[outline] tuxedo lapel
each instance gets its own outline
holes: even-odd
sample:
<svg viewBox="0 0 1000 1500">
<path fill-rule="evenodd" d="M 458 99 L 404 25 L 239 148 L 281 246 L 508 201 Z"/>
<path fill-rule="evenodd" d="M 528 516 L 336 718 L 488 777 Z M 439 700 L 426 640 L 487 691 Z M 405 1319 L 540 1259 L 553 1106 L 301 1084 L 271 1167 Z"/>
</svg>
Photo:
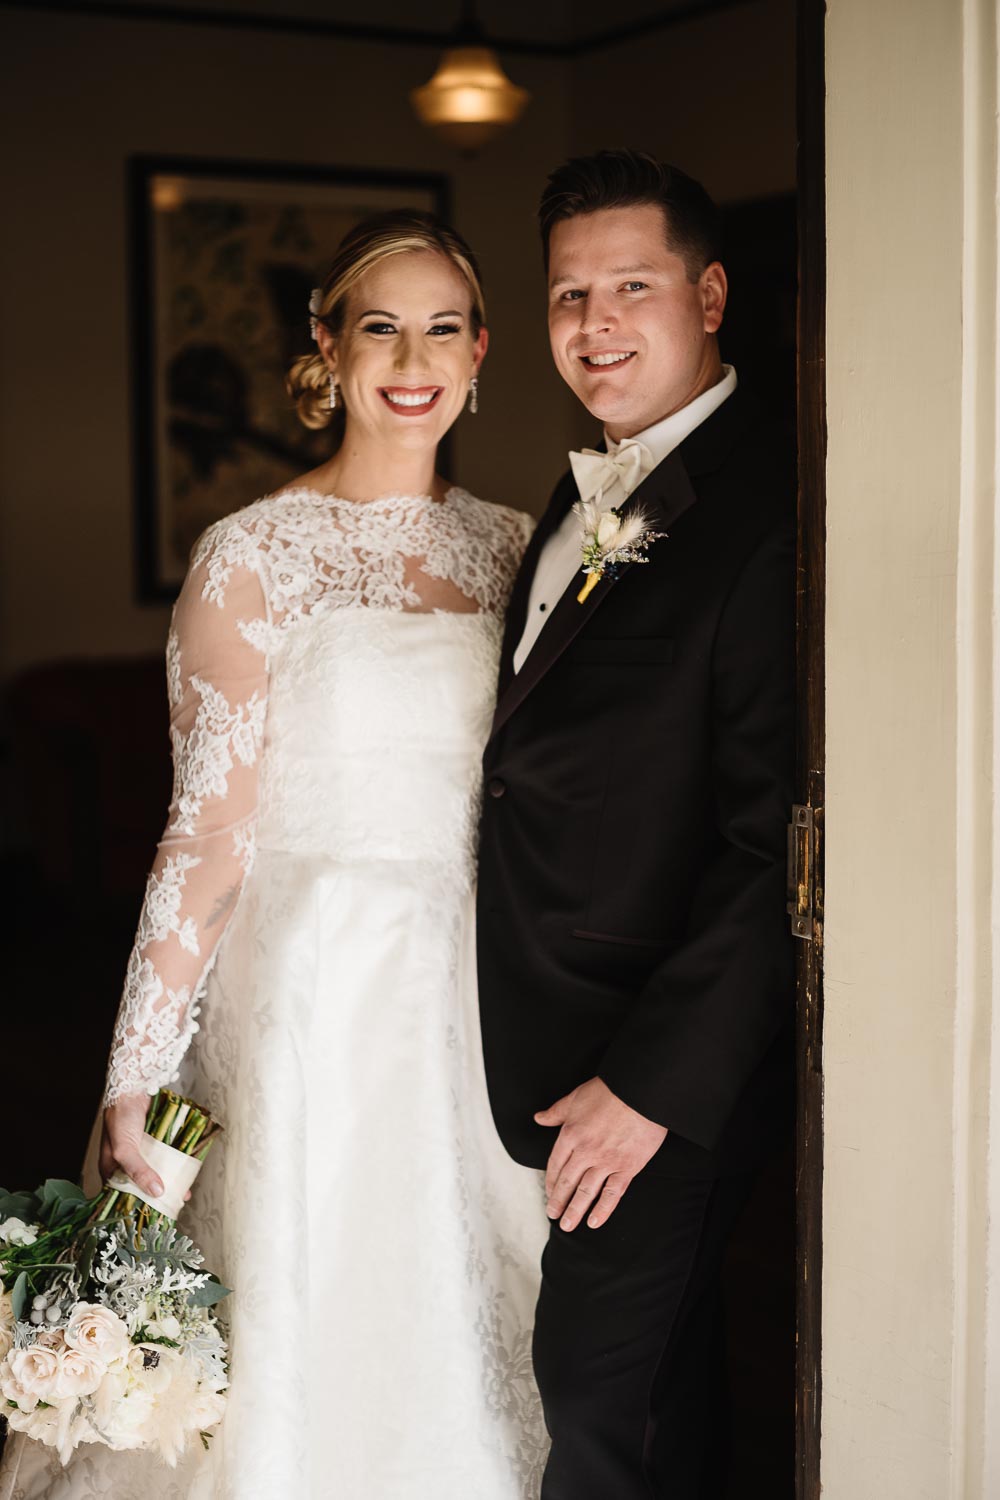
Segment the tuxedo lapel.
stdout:
<svg viewBox="0 0 1000 1500">
<path fill-rule="evenodd" d="M 541 680 L 613 589 L 618 586 L 632 565 L 625 564 L 617 569 L 615 578 L 605 574 L 581 605 L 577 597 L 584 581 L 581 573 L 575 574 L 529 652 L 519 673 L 514 674 L 505 636 L 505 665 L 491 735 L 495 734 Z M 642 507 L 651 530 L 663 532 L 697 499 L 679 450 L 674 451 L 645 478 L 620 509 L 623 517 Z M 529 574 L 517 621 L 508 619 L 508 632 L 516 643 L 522 633 L 533 567 L 522 571 Z M 549 511 L 557 516 L 546 534 L 550 534 L 569 508 L 567 503 L 556 506 L 556 498 L 566 499 L 559 490 Z M 657 548 L 669 544 L 665 540 L 652 543 L 649 566 L 655 567 Z M 546 537 L 542 538 L 534 557 L 535 564 Z M 570 478 L 573 500 L 577 492 Z"/>
</svg>

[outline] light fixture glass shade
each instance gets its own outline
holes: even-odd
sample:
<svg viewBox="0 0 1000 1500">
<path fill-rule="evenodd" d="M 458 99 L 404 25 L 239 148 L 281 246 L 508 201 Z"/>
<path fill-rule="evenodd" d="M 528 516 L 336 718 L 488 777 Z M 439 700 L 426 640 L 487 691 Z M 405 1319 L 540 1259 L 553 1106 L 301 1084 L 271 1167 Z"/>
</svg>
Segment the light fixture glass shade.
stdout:
<svg viewBox="0 0 1000 1500">
<path fill-rule="evenodd" d="M 493 50 L 483 46 L 466 46 L 447 49 L 431 81 L 411 93 L 411 100 L 420 121 L 463 150 L 474 150 L 517 120 L 531 97 L 526 90 L 516 85 L 506 76 Z"/>
</svg>

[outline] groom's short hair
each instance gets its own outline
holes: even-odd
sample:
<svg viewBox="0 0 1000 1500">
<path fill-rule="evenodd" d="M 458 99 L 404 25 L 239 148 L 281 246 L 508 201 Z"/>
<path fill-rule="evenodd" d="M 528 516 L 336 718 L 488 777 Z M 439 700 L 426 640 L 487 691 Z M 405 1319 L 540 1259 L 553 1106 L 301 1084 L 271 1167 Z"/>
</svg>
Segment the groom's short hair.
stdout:
<svg viewBox="0 0 1000 1500">
<path fill-rule="evenodd" d="M 668 248 L 682 257 L 689 279 L 696 282 L 707 265 L 721 258 L 721 218 L 718 208 L 702 185 L 675 166 L 663 163 L 647 153 L 629 149 L 616 149 L 571 159 L 551 173 L 539 205 L 539 217 L 545 264 L 548 269 L 550 236 L 554 225 L 562 220 L 606 209 L 649 204 L 662 208 Z"/>
</svg>

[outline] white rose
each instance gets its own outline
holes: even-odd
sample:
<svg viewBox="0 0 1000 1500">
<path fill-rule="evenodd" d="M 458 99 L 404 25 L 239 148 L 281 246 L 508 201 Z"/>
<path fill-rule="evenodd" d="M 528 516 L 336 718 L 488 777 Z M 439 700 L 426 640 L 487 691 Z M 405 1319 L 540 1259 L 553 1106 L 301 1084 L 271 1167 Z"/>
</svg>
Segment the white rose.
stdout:
<svg viewBox="0 0 1000 1500">
<path fill-rule="evenodd" d="M 55 1398 L 55 1389 L 59 1374 L 59 1358 L 56 1351 L 47 1347 L 31 1346 L 10 1352 L 0 1369 L 0 1390 L 7 1401 L 14 1402 L 21 1411 L 33 1412 L 40 1400 L 52 1405 Z"/>
<path fill-rule="evenodd" d="M 602 548 L 608 546 L 617 536 L 620 524 L 618 517 L 609 511 L 603 514 L 598 525 L 597 534 L 598 543 Z"/>
<path fill-rule="evenodd" d="M 150 1321 L 147 1325 L 147 1332 L 151 1339 L 164 1338 L 176 1341 L 180 1338 L 181 1326 L 178 1320 L 170 1314 Z"/>
<path fill-rule="evenodd" d="M 199 1385 L 196 1397 L 189 1410 L 189 1424 L 192 1429 L 198 1431 L 206 1431 L 220 1422 L 225 1410 L 226 1398 L 222 1392 L 213 1390 L 204 1382 Z"/>
<path fill-rule="evenodd" d="M 38 1236 L 37 1227 L 28 1224 L 16 1217 L 10 1217 L 0 1223 L 0 1241 L 13 1245 L 29 1246 L 35 1242 Z"/>
<path fill-rule="evenodd" d="M 80 1303 L 74 1309 L 64 1334 L 66 1344 L 105 1367 L 127 1359 L 131 1345 L 126 1325 L 113 1311 L 99 1304 Z"/>
</svg>

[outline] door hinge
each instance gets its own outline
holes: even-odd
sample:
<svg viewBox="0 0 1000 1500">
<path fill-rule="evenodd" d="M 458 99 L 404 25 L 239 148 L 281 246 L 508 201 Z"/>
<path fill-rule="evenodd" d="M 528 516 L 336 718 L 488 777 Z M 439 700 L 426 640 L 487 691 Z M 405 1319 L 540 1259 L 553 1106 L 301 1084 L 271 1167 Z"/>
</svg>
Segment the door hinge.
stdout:
<svg viewBox="0 0 1000 1500">
<path fill-rule="evenodd" d="M 792 820 L 788 828 L 788 895 L 787 910 L 790 917 L 792 935 L 806 941 L 813 941 L 821 929 L 821 903 L 817 891 L 817 870 L 818 864 L 817 827 L 814 809 L 806 805 L 793 805 Z"/>
</svg>

